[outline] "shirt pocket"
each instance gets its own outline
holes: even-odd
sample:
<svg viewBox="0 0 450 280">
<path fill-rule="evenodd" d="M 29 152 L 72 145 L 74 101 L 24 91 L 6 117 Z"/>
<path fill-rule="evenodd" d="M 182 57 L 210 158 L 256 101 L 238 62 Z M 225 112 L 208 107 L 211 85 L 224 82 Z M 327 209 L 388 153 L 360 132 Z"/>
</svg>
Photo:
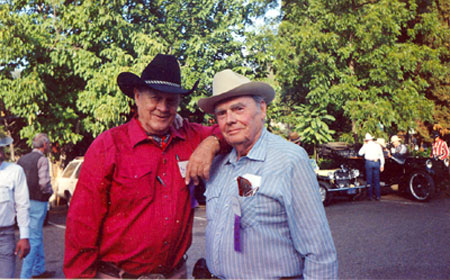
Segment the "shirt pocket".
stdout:
<svg viewBox="0 0 450 280">
<path fill-rule="evenodd" d="M 280 203 L 271 195 L 263 193 L 260 189 L 256 194 L 250 197 L 239 197 L 240 204 L 241 208 L 241 219 L 240 217 L 241 229 L 249 228 L 265 224 L 270 224 L 280 219 L 280 216 L 283 216 L 284 211 L 282 208 Z"/>
<path fill-rule="evenodd" d="M 0 203 L 5 203 L 14 201 L 12 199 L 12 191 L 10 187 L 6 185 L 0 185 Z"/>
<path fill-rule="evenodd" d="M 112 192 L 118 192 L 117 197 L 130 201 L 141 200 L 143 199 L 152 201 L 154 196 L 155 190 L 155 184 L 156 176 L 152 170 L 151 166 L 145 165 L 138 166 L 130 166 L 127 168 L 123 168 L 118 170 L 115 180 L 117 184 Z M 111 198 L 115 197 L 112 193 Z"/>
</svg>

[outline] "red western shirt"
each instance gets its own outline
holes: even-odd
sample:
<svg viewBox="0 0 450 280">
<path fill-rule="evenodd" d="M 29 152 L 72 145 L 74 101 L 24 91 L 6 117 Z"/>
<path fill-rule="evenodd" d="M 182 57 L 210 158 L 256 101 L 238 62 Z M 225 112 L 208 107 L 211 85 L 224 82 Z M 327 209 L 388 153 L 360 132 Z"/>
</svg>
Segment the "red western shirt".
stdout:
<svg viewBox="0 0 450 280">
<path fill-rule="evenodd" d="M 102 133 L 92 144 L 86 153 L 79 179 L 68 213 L 65 246 L 64 272 L 67 278 L 95 277 L 97 271 L 96 264 L 97 260 L 113 263 L 130 273 L 138 275 L 146 273 L 164 273 L 172 270 L 181 259 L 190 246 L 192 238 L 193 210 L 191 209 L 190 192 L 183 179 L 178 165 L 178 161 L 187 161 L 194 150 L 202 140 L 213 133 L 220 134 L 217 126 L 207 127 L 185 121 L 183 127 L 177 131 L 171 128 L 171 137 L 167 146 L 162 149 L 149 139 L 137 120 L 134 119 L 125 124 Z"/>
</svg>

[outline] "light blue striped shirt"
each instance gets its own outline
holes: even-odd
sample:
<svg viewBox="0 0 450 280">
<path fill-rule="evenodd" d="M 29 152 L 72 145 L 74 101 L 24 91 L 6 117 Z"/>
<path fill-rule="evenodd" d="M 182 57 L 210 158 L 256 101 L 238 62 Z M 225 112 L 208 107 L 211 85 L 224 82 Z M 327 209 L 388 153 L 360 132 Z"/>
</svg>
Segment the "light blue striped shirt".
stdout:
<svg viewBox="0 0 450 280">
<path fill-rule="evenodd" d="M 304 279 L 313 278 L 319 279 L 337 278 L 337 257 L 334 244 L 318 189 L 317 179 L 304 149 L 269 132 L 264 128 L 261 135 L 247 156 L 242 157 L 237 161 L 235 148 L 229 154 L 216 157 L 213 163 L 211 178 L 207 184 L 205 195 L 207 200 L 206 257 L 208 267 L 212 273 L 221 278 L 277 278 L 303 275 Z M 232 198 L 238 196 L 238 186 L 236 178 L 248 173 L 262 177 L 261 187 L 253 197 L 239 197 L 241 209 L 241 244 L 242 252 L 235 252 L 234 247 L 234 213 L 231 206 Z"/>
</svg>

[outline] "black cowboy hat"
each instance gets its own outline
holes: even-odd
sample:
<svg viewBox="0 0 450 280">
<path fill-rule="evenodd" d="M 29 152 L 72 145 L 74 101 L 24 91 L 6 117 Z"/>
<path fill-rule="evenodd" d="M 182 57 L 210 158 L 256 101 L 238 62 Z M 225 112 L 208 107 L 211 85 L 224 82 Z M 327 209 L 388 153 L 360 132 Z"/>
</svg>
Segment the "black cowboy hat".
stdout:
<svg viewBox="0 0 450 280">
<path fill-rule="evenodd" d="M 138 86 L 145 86 L 158 91 L 166 93 L 185 94 L 189 94 L 195 90 L 199 81 L 196 82 L 191 90 L 183 89 L 181 86 L 181 81 L 180 68 L 177 60 L 175 56 L 171 55 L 158 54 L 148 65 L 141 74 L 141 77 L 129 72 L 120 73 L 117 79 L 118 85 L 122 92 L 131 98 L 134 98 L 134 88 Z"/>
</svg>

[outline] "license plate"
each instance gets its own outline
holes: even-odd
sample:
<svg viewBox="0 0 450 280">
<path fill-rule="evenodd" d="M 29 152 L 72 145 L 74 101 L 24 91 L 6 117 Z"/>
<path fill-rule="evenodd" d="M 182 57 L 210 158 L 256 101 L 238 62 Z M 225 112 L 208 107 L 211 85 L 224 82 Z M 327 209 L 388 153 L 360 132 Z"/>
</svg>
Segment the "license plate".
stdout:
<svg viewBox="0 0 450 280">
<path fill-rule="evenodd" d="M 348 191 L 347 189 L 347 194 L 356 194 L 356 189 L 349 189 Z"/>
</svg>

